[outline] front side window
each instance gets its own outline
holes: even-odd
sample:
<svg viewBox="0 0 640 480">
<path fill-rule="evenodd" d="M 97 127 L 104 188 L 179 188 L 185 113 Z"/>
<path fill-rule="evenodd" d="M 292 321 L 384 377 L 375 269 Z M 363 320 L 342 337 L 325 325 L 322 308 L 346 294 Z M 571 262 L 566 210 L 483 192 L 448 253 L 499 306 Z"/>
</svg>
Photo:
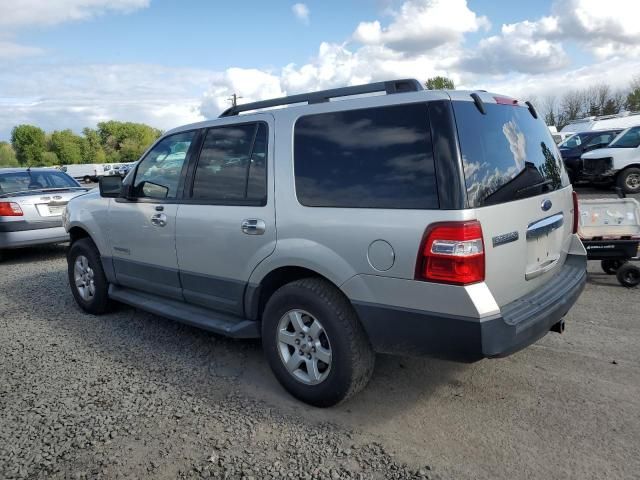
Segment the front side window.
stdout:
<svg viewBox="0 0 640 480">
<path fill-rule="evenodd" d="M 195 131 L 172 135 L 163 139 L 140 161 L 133 184 L 133 193 L 136 198 L 166 199 L 175 199 L 177 196 L 180 179 L 185 161 L 192 142 L 195 136 Z"/>
<path fill-rule="evenodd" d="M 263 205 L 266 201 L 267 129 L 265 123 L 252 123 L 250 124 L 236 125 L 212 128 L 207 131 L 196 169 L 191 196 L 193 200 L 229 204 L 248 202 Z"/>
<path fill-rule="evenodd" d="M 296 195 L 302 205 L 316 207 L 434 209 L 439 207 L 436 185 L 428 109 L 425 103 L 400 105 L 316 114 L 302 117 L 296 122 L 294 136 L 294 158 Z"/>
<path fill-rule="evenodd" d="M 558 146 L 561 148 L 574 148 L 580 146 L 582 143 L 582 136 L 579 134 L 574 134 L 567 139 Z"/>
<path fill-rule="evenodd" d="M 640 127 L 633 127 L 622 133 L 610 145 L 610 147 L 615 148 L 635 148 L 640 146 Z"/>
</svg>

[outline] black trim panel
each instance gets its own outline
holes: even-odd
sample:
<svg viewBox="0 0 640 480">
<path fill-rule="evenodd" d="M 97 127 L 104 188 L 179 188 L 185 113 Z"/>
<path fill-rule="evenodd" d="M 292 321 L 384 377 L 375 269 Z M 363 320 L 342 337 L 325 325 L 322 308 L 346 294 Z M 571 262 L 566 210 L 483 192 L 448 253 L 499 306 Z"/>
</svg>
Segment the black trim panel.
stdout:
<svg viewBox="0 0 640 480">
<path fill-rule="evenodd" d="M 246 282 L 206 275 L 180 271 L 179 275 L 183 290 L 183 295 L 186 301 L 209 308 L 228 312 L 239 315 L 243 314 L 243 296 L 245 289 Z"/>
<path fill-rule="evenodd" d="M 174 298 L 182 299 L 182 290 L 179 277 L 177 270 L 114 257 L 112 260 L 116 278 L 119 284 L 155 294 L 167 296 Z"/>
<path fill-rule="evenodd" d="M 60 218 L 54 220 L 30 222 L 25 220 L 6 222 L 0 222 L 0 232 L 16 232 L 45 229 L 62 227 L 62 219 Z"/>
</svg>

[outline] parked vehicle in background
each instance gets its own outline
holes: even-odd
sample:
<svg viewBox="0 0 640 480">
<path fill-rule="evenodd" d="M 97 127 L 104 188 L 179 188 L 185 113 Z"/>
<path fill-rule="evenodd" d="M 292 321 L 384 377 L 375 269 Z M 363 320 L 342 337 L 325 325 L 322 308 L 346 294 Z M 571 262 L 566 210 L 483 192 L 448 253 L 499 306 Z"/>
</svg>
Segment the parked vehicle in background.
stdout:
<svg viewBox="0 0 640 480">
<path fill-rule="evenodd" d="M 582 155 L 582 178 L 592 182 L 605 183 L 613 183 L 622 188 L 625 193 L 630 194 L 640 193 L 640 125 L 626 129 L 622 132 L 605 148 L 595 150 Z"/>
<path fill-rule="evenodd" d="M 129 163 L 120 165 L 118 169 L 118 174 L 123 178 L 125 177 L 134 166 L 135 162 L 133 163 Z"/>
<path fill-rule="evenodd" d="M 623 129 L 613 129 L 611 130 L 591 131 L 576 133 L 565 140 L 558 145 L 561 154 L 567 171 L 572 182 L 578 181 L 580 178 L 582 167 L 581 155 L 586 152 L 600 148 L 606 147 Z"/>
<path fill-rule="evenodd" d="M 640 112 L 624 112 L 619 114 L 602 116 L 592 116 L 574 120 L 562 128 L 560 133 L 567 134 L 590 131 L 591 130 L 605 130 L 618 129 L 623 130 L 633 126 L 640 125 Z"/>
<path fill-rule="evenodd" d="M 65 173 L 54 169 L 46 169 L 2 168 L 0 172 L 0 257 L 2 250 L 36 245 L 58 243 L 68 241 L 69 237 L 62 225 L 61 215 L 68 201 L 89 189 L 80 186 L 78 182 Z"/>
<path fill-rule="evenodd" d="M 231 107 L 219 119 L 180 127 L 165 134 L 148 151 L 124 181 L 103 176 L 98 190 L 70 202 L 63 222 L 73 240 L 67 258 L 71 291 L 80 308 L 96 315 L 107 310 L 111 299 L 235 338 L 261 337 L 269 364 L 282 385 L 297 398 L 318 406 L 332 406 L 364 388 L 372 374 L 375 352 L 430 355 L 467 360 L 506 356 L 529 345 L 551 331 L 564 330 L 564 316 L 580 295 L 586 280 L 586 253 L 576 233 L 576 199 L 551 134 L 531 104 L 485 92 L 424 90 L 417 80 L 399 80 L 311 93 Z M 260 111 L 266 108 L 303 103 L 308 104 Z M 339 102 L 330 99 L 356 96 Z"/>
<path fill-rule="evenodd" d="M 81 180 L 85 183 L 93 182 L 97 181 L 98 177 L 102 175 L 101 164 L 71 164 L 69 165 L 63 165 L 60 169 L 61 171 L 66 173 L 70 176 L 77 180 Z"/>
</svg>

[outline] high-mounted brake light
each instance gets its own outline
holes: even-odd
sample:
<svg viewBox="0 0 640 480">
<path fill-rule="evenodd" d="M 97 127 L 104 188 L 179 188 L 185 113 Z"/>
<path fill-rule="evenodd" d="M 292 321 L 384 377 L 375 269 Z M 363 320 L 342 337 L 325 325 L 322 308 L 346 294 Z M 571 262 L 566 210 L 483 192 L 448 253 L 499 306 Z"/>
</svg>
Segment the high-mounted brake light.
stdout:
<svg viewBox="0 0 640 480">
<path fill-rule="evenodd" d="M 518 100 L 513 98 L 496 96 L 494 98 L 497 104 L 507 105 L 511 105 L 514 106 L 518 105 Z"/>
<path fill-rule="evenodd" d="M 577 194 L 574 190 L 572 193 L 573 203 L 573 226 L 572 233 L 576 234 L 577 232 L 578 234 L 579 220 L 579 209 L 578 198 Z"/>
<path fill-rule="evenodd" d="M 419 253 L 416 266 L 416 279 L 421 280 L 459 285 L 465 285 L 483 281 L 485 277 L 485 256 L 481 224 L 475 220 L 471 221 L 436 223 L 427 228 Z"/>
<path fill-rule="evenodd" d="M 21 208 L 17 203 L 13 202 L 0 202 L 0 216 L 23 216 L 23 212 Z"/>
</svg>

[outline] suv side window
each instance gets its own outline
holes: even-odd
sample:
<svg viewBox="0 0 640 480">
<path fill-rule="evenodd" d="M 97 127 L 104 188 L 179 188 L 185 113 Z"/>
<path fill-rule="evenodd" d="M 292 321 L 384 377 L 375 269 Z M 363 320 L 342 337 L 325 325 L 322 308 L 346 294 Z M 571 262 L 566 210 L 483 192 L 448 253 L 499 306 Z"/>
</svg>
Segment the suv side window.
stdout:
<svg viewBox="0 0 640 480">
<path fill-rule="evenodd" d="M 586 147 L 597 145 L 608 144 L 615 136 L 615 134 L 611 133 L 607 133 L 603 134 L 597 135 L 588 141 L 585 146 Z"/>
<path fill-rule="evenodd" d="M 264 205 L 266 201 L 266 167 L 267 129 L 264 123 L 245 124 L 211 128 L 206 134 L 195 172 L 191 196 L 191 200 L 228 204 L 248 203 Z"/>
<path fill-rule="evenodd" d="M 342 111 L 303 116 L 296 122 L 294 134 L 294 159 L 296 195 L 302 205 L 313 207 L 435 209 L 439 207 L 436 184 L 428 108 L 426 104 L 420 103 Z"/>
<path fill-rule="evenodd" d="M 195 131 L 180 133 L 166 137 L 153 147 L 151 151 L 141 160 L 137 169 L 133 183 L 133 195 L 138 198 L 171 199 L 176 198 L 181 175 L 188 152 L 196 133 Z"/>
</svg>

